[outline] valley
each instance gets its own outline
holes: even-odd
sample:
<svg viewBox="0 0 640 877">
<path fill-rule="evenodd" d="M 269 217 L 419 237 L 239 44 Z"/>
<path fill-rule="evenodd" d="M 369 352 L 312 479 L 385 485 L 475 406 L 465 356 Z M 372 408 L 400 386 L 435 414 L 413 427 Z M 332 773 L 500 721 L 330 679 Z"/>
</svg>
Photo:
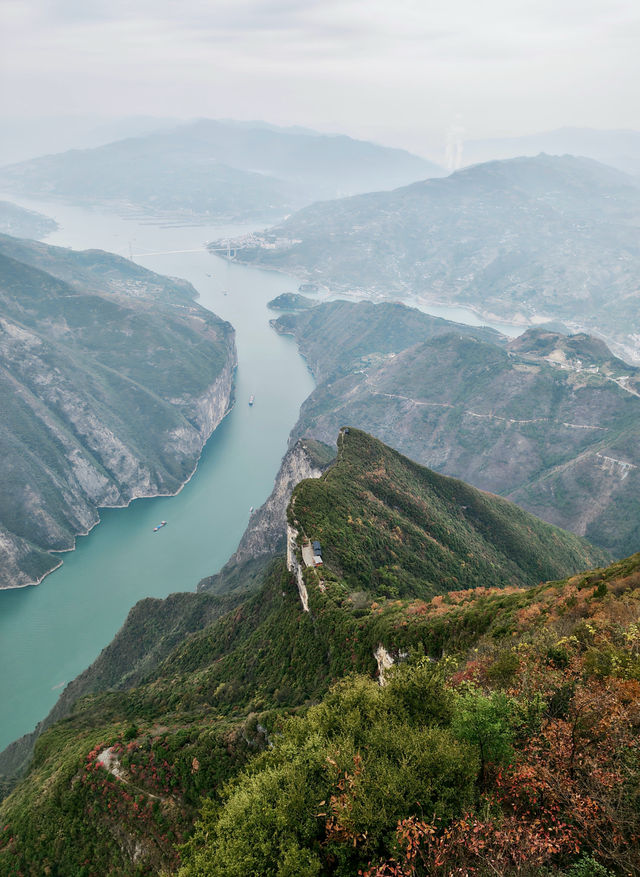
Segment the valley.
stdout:
<svg viewBox="0 0 640 877">
<path fill-rule="evenodd" d="M 8 687 L 7 703 L 17 694 L 54 707 L 35 729 L 0 753 L 1 805 L 0 874 L 58 870 L 63 874 L 265 874 L 410 874 L 416 855 L 430 874 L 457 856 L 467 870 L 520 856 L 568 877 L 593 853 L 616 873 L 639 864 L 628 846 L 637 822 L 633 815 L 637 714 L 637 554 L 607 566 L 636 546 L 640 372 L 588 334 L 563 335 L 550 324 L 513 337 L 489 326 L 457 324 L 396 302 L 319 301 L 315 281 L 296 294 L 293 278 L 217 258 L 194 240 L 201 228 L 145 227 L 82 208 L 63 207 L 55 214 L 63 237 L 75 219 L 80 240 L 105 232 L 140 263 L 186 279 L 152 278 L 133 263 L 100 253 L 77 253 L 0 238 L 0 256 L 30 269 L 30 291 L 58 286 L 73 298 L 75 276 L 97 296 L 128 297 L 161 313 L 177 300 L 187 320 L 199 311 L 192 294 L 237 326 L 238 362 L 235 405 L 206 444 L 193 479 L 173 498 L 135 501 L 128 509 L 104 511 L 102 523 L 40 587 L 10 593 L 19 609 L 36 608 L 33 617 L 6 614 L 13 660 L 38 645 L 50 668 L 30 655 Z M 564 793 L 562 799 L 533 816 L 516 803 L 523 775 Z M 587 723 L 573 743 L 581 768 L 566 767 L 560 741 L 573 714 Z M 45 654 L 45 637 L 68 631 L 69 677 L 41 691 L 50 670 L 67 671 L 62 641 Z M 273 489 L 263 506 L 288 427 L 304 399 Z M 627 748 L 601 751 L 595 717 Z M 70 617 L 55 631 L 43 619 L 65 606 Z M 230 241 L 247 230 L 217 227 L 209 239 Z M 65 329 L 47 301 L 46 332 Z M 154 393 L 172 386 L 156 361 Z M 540 751 L 558 756 L 545 773 L 537 773 Z M 139 596 L 113 640 L 113 622 Z M 415 834 L 409 855 L 402 845 L 408 825 Z M 616 776 L 615 801 L 602 776 Z M 216 317 L 200 315 L 205 325 L 228 326 Z M 483 716 L 490 723 L 490 740 L 478 728 Z M 96 660 L 95 642 L 112 627 Z M 80 826 L 89 815 L 95 828 L 89 836 Z M 110 278 L 99 290 L 97 268 Z M 155 362 L 142 343 L 141 360 Z M 18 698 L 17 721 L 27 714 Z"/>
<path fill-rule="evenodd" d="M 597 847 L 606 862 L 635 864 L 636 854 L 625 838 L 634 830 L 632 764 L 637 748 L 637 696 L 632 681 L 637 665 L 634 643 L 616 639 L 615 624 L 630 632 L 637 618 L 638 555 L 603 570 L 566 574 L 600 559 L 595 549 L 498 499 L 418 466 L 362 432 L 348 428 L 339 435 L 337 462 L 322 476 L 297 485 L 287 519 L 302 539 L 322 538 L 323 566 L 304 570 L 307 608 L 281 558 L 273 558 L 256 592 L 232 595 L 184 594 L 139 606 L 96 666 L 92 687 L 62 721 L 42 734 L 29 776 L 0 806 L 10 836 L 0 844 L 0 863 L 57 863 L 66 871 L 88 858 L 98 872 L 178 870 L 186 877 L 202 873 L 243 875 L 286 863 L 334 871 L 336 855 L 349 862 L 344 874 L 392 853 L 385 836 L 402 816 L 419 818 L 421 802 L 430 801 L 434 835 L 450 824 L 465 837 L 471 813 L 490 842 L 486 853 L 501 856 L 526 831 L 522 855 L 557 815 L 573 807 L 572 824 L 561 823 L 552 852 L 540 847 L 539 860 L 571 863 L 582 850 Z M 506 837 L 499 832 L 500 813 L 484 810 L 487 793 L 500 786 L 499 764 L 516 785 L 521 773 L 566 791 L 561 804 L 534 816 L 503 801 Z M 356 818 L 338 831 L 323 803 L 340 794 L 340 776 L 358 776 Z M 580 767 L 569 774 L 558 741 L 575 709 L 590 720 L 575 742 Z M 621 761 L 599 742 L 592 720 L 596 714 L 627 744 Z M 587 802 L 596 795 L 609 806 L 592 837 Z M 491 745 L 483 749 L 467 711 L 487 716 Z M 63 835 L 77 839 L 63 845 L 53 834 L 52 808 L 61 800 Z M 546 746 L 559 755 L 545 774 L 536 773 L 536 753 Z M 602 778 L 603 770 L 619 777 L 617 810 Z M 383 791 L 395 795 L 392 809 L 366 804 Z M 194 819 L 197 831 L 178 859 L 174 845 L 190 836 Z M 261 845 L 247 844 L 244 826 L 250 821 Z M 90 836 L 78 829 L 88 812 L 96 829 Z M 467 857 L 482 856 L 482 850 L 463 841 Z M 198 814 L 201 793 L 216 801 Z M 620 718 L 623 702 L 632 708 L 627 723 Z M 382 688 L 369 677 L 383 673 L 386 681 Z M 132 654 L 149 658 L 136 668 Z M 470 588 L 479 573 L 485 585 Z M 441 579 L 442 561 L 452 577 Z M 550 573 L 554 581 L 533 585 Z"/>
<path fill-rule="evenodd" d="M 640 877 L 640 5 L 631 3 L 449 3 L 271 0 L 90 3 L 10 0 L 0 6 L 2 138 L 0 145 L 0 877 Z"/>
<path fill-rule="evenodd" d="M 153 226 L 124 221 L 113 215 L 56 205 L 54 210 L 61 229 L 47 239 L 53 244 L 81 249 L 101 247 L 126 256 L 133 247 L 145 269 L 186 278 L 199 291 L 199 303 L 229 320 L 235 328 L 239 363 L 235 383 L 235 405 L 206 445 L 196 471 L 186 487 L 174 497 L 135 500 L 127 509 L 100 509 L 101 523 L 87 536 L 78 537 L 75 551 L 59 555 L 65 563 L 35 588 L 0 591 L 0 666 L 13 668 L 1 676 L 0 693 L 6 706 L 2 716 L 0 745 L 5 745 L 35 727 L 57 700 L 61 688 L 87 667 L 115 635 L 133 604 L 146 597 L 164 597 L 175 591 L 194 589 L 199 580 L 222 566 L 234 551 L 248 521 L 250 506 L 258 507 L 269 494 L 291 424 L 295 422 L 300 404 L 313 387 L 313 380 L 290 339 L 279 338 L 268 325 L 267 301 L 290 287 L 289 279 L 229 265 L 207 253 L 203 243 L 221 229 Z M 52 216 L 54 205 L 29 202 L 25 206 Z M 143 257 L 140 253 L 196 249 L 193 253 Z M 162 519 L 169 525 L 156 535 L 151 530 Z M 250 410 L 245 401 L 255 392 L 257 404 Z M 279 390 L 285 383 L 289 390 L 285 396 Z"/>
</svg>

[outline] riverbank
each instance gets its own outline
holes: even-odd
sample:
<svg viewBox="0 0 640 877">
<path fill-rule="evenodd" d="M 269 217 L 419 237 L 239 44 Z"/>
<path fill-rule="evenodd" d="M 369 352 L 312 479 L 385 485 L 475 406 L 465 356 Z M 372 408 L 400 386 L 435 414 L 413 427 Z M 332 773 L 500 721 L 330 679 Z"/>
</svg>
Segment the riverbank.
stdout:
<svg viewBox="0 0 640 877">
<path fill-rule="evenodd" d="M 158 491 L 149 493 L 133 490 L 131 495 L 125 502 L 101 505 L 96 508 L 96 519 L 92 525 L 84 531 L 76 532 L 71 547 L 47 552 L 52 556 L 71 553 L 76 550 L 77 538 L 88 536 L 102 521 L 100 512 L 109 509 L 121 509 L 128 508 L 135 500 L 171 497 L 179 495 L 196 473 L 202 454 L 207 443 L 224 418 L 229 414 L 233 406 L 233 376 L 237 367 L 237 357 L 234 344 L 232 361 L 227 364 L 217 380 L 211 386 L 208 393 L 202 398 L 202 402 L 207 398 L 221 398 L 224 402 L 224 410 L 212 418 L 203 440 L 197 460 L 188 475 L 180 484 L 176 490 L 171 492 Z M 46 578 L 61 567 L 64 562 L 62 558 L 55 565 L 36 580 L 12 585 L 0 585 L 0 591 L 12 590 L 40 585 Z M 219 409 L 223 406 L 219 402 L 214 408 Z"/>
</svg>

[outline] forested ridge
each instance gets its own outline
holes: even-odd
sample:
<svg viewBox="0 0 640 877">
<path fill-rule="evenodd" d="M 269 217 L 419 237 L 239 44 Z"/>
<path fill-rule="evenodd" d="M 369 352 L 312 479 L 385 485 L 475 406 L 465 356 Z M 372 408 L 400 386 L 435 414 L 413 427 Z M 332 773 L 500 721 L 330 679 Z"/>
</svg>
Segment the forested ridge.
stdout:
<svg viewBox="0 0 640 877">
<path fill-rule="evenodd" d="M 506 502 L 420 467 L 365 434 L 352 429 L 340 436 L 337 463 L 319 479 L 304 482 L 295 490 L 288 517 L 303 537 L 321 540 L 325 563 L 304 571 L 310 611 L 303 611 L 296 582 L 281 559 L 274 559 L 258 591 L 224 602 L 201 594 L 173 601 L 171 614 L 149 605 L 158 641 L 172 629 L 177 640 L 127 684 L 123 679 L 128 650 L 122 639 L 118 653 L 120 682 L 103 667 L 112 687 L 79 699 L 70 714 L 40 736 L 30 771 L 1 806 L 0 873 L 10 875 L 266 875 L 558 875 L 596 877 L 637 873 L 640 795 L 640 554 L 590 572 L 579 571 L 598 552 L 576 537 L 540 523 Z M 536 575 L 542 543 L 566 571 L 545 584 Z M 500 569 L 478 534 L 485 528 L 487 539 L 513 557 L 514 566 Z M 440 588 L 433 558 L 453 556 L 457 548 L 459 572 L 445 567 Z M 459 525 L 447 544 L 443 514 L 456 506 Z M 470 563 L 474 552 L 493 567 L 496 581 L 480 584 L 490 567 Z M 359 574 L 360 557 L 377 564 Z M 465 579 L 467 560 L 477 581 Z M 380 646 L 390 660 L 376 663 Z"/>
</svg>

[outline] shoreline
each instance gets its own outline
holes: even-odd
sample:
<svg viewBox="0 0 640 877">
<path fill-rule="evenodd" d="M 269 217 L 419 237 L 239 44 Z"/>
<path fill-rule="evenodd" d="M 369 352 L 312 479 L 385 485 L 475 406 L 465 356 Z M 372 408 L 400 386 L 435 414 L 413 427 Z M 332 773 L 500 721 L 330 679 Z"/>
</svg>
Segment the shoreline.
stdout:
<svg viewBox="0 0 640 877">
<path fill-rule="evenodd" d="M 426 308 L 430 305 L 438 307 L 467 309 L 479 319 L 493 322 L 525 331 L 532 328 L 555 322 L 563 324 L 571 334 L 587 334 L 603 341 L 614 355 L 633 367 L 640 367 L 640 343 L 633 348 L 615 336 L 603 334 L 597 327 L 591 327 L 571 320 L 535 313 L 531 319 L 519 314 L 509 317 L 502 317 L 492 312 L 483 310 L 476 305 L 459 301 L 447 301 L 419 296 L 407 290 L 390 295 L 370 289 L 330 288 L 321 280 L 313 278 L 308 271 L 300 266 L 286 268 L 270 265 L 264 265 L 231 257 L 217 253 L 226 262 L 293 277 L 300 282 L 311 282 L 317 284 L 322 298 L 314 299 L 318 304 L 344 297 L 351 300 L 366 300 L 376 304 L 385 301 L 396 302 L 419 309 L 418 302 Z M 408 299 L 406 295 L 412 295 L 414 300 Z M 482 323 L 490 328 L 495 328 L 486 323 Z M 449 320 L 453 322 L 465 322 L 458 320 Z M 304 293 L 313 297 L 314 294 Z"/>
<path fill-rule="evenodd" d="M 520 319 L 504 317 L 482 310 L 475 305 L 456 301 L 444 301 L 434 298 L 425 298 L 407 290 L 390 295 L 371 289 L 345 287 L 341 288 L 337 287 L 331 288 L 320 280 L 314 279 L 306 269 L 293 267 L 283 268 L 276 266 L 259 264 L 234 257 L 228 257 L 223 253 L 215 251 L 215 254 L 228 263 L 292 277 L 301 282 L 317 283 L 319 290 L 315 295 L 321 294 L 322 298 L 317 298 L 317 305 L 344 296 L 351 299 L 371 301 L 372 303 L 391 302 L 396 301 L 410 307 L 417 307 L 417 302 L 422 303 L 426 308 L 429 304 L 439 307 L 467 309 L 481 319 L 525 329 L 540 324 L 535 320 L 530 320 L 521 315 Z M 554 317 L 546 317 L 536 314 L 542 323 L 553 321 Z M 210 252 L 214 252 L 209 247 L 210 242 L 206 242 L 205 249 Z M 305 292 L 304 294 L 313 297 L 314 293 Z M 452 319 L 451 322 L 461 322 Z M 413 296 L 413 300 L 406 297 Z"/>
<path fill-rule="evenodd" d="M 203 453 L 207 444 L 219 426 L 235 407 L 236 401 L 233 395 L 235 376 L 237 361 L 233 367 L 233 374 L 232 383 L 228 406 L 223 415 L 206 437 L 194 466 L 187 478 L 179 486 L 174 492 L 133 495 L 126 503 L 111 505 L 96 506 L 97 518 L 94 524 L 84 532 L 75 533 L 72 547 L 56 550 L 50 550 L 45 553 L 55 559 L 56 555 L 69 553 L 76 550 L 78 538 L 88 536 L 102 521 L 100 511 L 106 509 L 126 509 L 136 500 L 168 498 L 177 496 L 191 480 L 196 473 Z M 62 566 L 64 561 L 61 557 L 58 563 L 36 580 L 6 587 L 0 587 L 0 592 L 17 590 L 38 586 L 50 575 L 56 571 Z"/>
</svg>

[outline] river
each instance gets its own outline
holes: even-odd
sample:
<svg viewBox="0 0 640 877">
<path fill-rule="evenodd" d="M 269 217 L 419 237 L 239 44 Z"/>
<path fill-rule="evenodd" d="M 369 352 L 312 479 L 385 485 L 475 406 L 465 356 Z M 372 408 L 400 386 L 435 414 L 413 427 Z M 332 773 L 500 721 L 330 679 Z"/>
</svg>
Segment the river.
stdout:
<svg viewBox="0 0 640 877">
<path fill-rule="evenodd" d="M 218 570 L 234 551 L 248 521 L 250 507 L 259 507 L 268 495 L 302 401 L 313 390 L 313 380 L 291 338 L 277 335 L 269 326 L 270 313 L 265 304 L 279 293 L 297 290 L 298 281 L 284 275 L 230 263 L 207 252 L 204 245 L 207 240 L 240 234 L 248 228 L 212 226 L 161 226 L 121 218 L 105 212 L 10 197 L 6 199 L 56 218 L 60 228 L 46 239 L 47 243 L 80 249 L 99 248 L 123 255 L 156 272 L 186 278 L 197 288 L 200 303 L 234 325 L 238 352 L 235 406 L 206 445 L 195 475 L 176 497 L 136 500 L 126 509 L 103 509 L 100 524 L 87 536 L 78 538 L 76 550 L 63 555 L 64 564 L 38 586 L 0 592 L 0 749 L 35 726 L 53 706 L 62 687 L 88 666 L 117 632 L 133 603 L 146 596 L 163 597 L 177 590 L 193 590 L 201 578 Z M 474 324 L 480 322 L 474 312 L 441 306 L 433 309 L 438 315 Z M 155 535 L 152 526 L 164 519 L 169 524 Z M 255 406 L 247 405 L 250 394 L 256 394 Z"/>
<path fill-rule="evenodd" d="M 236 380 L 236 404 L 206 445 L 195 475 L 176 497 L 136 500 L 126 509 L 103 509 L 100 524 L 87 536 L 78 538 L 76 550 L 62 555 L 64 564 L 36 587 L 0 591 L 0 749 L 33 727 L 53 707 L 63 685 L 88 666 L 119 629 L 133 603 L 146 596 L 164 597 L 177 590 L 193 590 L 200 579 L 218 570 L 234 551 L 248 521 L 250 506 L 259 507 L 268 495 L 301 403 L 313 388 L 313 380 L 292 339 L 277 335 L 269 326 L 268 300 L 283 292 L 296 290 L 298 283 L 285 276 L 229 263 L 205 251 L 204 242 L 240 229 L 215 227 L 159 227 L 79 208 L 38 203 L 19 199 L 20 203 L 56 218 L 61 228 L 46 239 L 47 243 L 77 248 L 97 247 L 124 255 L 155 271 L 188 279 L 199 292 L 199 302 L 234 325 L 239 363 Z M 164 519 L 169 524 L 155 535 L 152 526 Z M 254 407 L 247 405 L 250 394 L 256 394 Z"/>
</svg>

